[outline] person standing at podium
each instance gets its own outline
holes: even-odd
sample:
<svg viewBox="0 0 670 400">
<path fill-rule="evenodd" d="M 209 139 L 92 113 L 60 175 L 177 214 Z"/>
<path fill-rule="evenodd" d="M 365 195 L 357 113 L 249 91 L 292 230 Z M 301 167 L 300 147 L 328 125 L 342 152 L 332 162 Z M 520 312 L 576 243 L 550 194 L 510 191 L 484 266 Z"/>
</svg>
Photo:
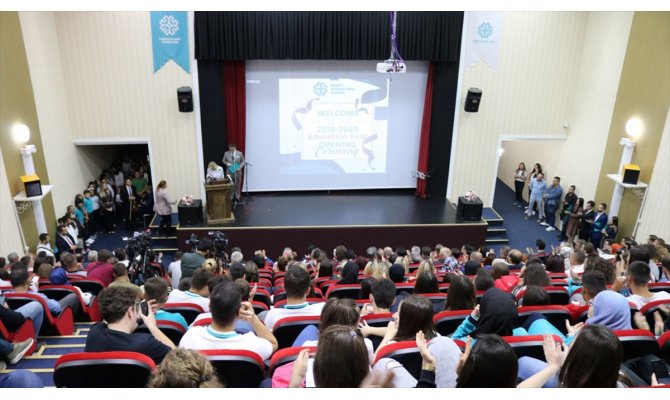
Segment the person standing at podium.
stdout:
<svg viewBox="0 0 670 400">
<path fill-rule="evenodd" d="M 167 189 L 167 184 L 165 180 L 161 180 L 157 186 L 155 196 L 154 210 L 161 218 L 158 230 L 159 234 L 163 234 L 169 236 L 171 230 L 172 210 L 171 204 L 176 204 L 176 201 L 171 201 Z"/>
<path fill-rule="evenodd" d="M 241 198 L 242 174 L 242 171 L 244 167 L 244 157 L 242 153 L 236 149 L 236 144 L 231 142 L 229 145 L 229 150 L 225 152 L 222 161 L 226 166 L 229 174 L 234 184 L 235 188 L 233 200 L 239 202 Z"/>
</svg>

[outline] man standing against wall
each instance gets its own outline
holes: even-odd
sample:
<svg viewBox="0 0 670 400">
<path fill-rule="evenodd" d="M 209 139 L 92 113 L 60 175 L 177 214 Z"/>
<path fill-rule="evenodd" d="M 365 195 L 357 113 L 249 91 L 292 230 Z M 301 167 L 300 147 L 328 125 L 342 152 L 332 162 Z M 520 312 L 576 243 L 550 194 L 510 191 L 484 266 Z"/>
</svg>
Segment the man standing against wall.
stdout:
<svg viewBox="0 0 670 400">
<path fill-rule="evenodd" d="M 557 228 L 554 227 L 555 221 L 555 214 L 558 208 L 562 195 L 562 189 L 560 186 L 560 177 L 554 177 L 553 181 L 551 186 L 547 187 L 543 195 L 545 212 L 546 217 L 546 221 L 540 224 L 544 226 L 547 226 L 546 231 L 553 231 Z"/>
<path fill-rule="evenodd" d="M 226 165 L 228 173 L 231 176 L 235 186 L 235 190 L 233 200 L 239 202 L 241 198 L 242 172 L 245 162 L 243 154 L 236 149 L 236 144 L 231 142 L 229 145 L 229 150 L 225 152 L 222 161 Z"/>
</svg>

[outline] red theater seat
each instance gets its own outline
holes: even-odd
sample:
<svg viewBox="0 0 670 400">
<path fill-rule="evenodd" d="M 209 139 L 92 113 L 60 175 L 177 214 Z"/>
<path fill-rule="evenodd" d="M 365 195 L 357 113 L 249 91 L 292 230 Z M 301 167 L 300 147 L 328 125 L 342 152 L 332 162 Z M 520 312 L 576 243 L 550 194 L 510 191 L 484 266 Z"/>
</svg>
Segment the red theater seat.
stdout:
<svg viewBox="0 0 670 400">
<path fill-rule="evenodd" d="M 44 321 L 41 330 L 38 334 L 43 334 L 54 333 L 58 335 L 72 335 L 74 332 L 74 323 L 72 309 L 69 307 L 64 307 L 59 315 L 55 315 L 50 312 L 47 302 L 40 295 L 29 293 L 4 293 L 6 301 L 10 308 L 14 310 L 30 302 L 35 301 L 39 302 L 42 306 L 44 310 Z"/>
<path fill-rule="evenodd" d="M 91 305 L 87 306 L 80 292 L 74 286 L 66 285 L 39 285 L 39 292 L 45 294 L 49 299 L 60 300 L 70 294 L 74 294 L 78 297 L 80 305 L 77 314 L 74 316 L 76 321 L 85 321 L 98 322 L 102 320 L 101 312 L 100 311 L 97 296 L 93 301 Z"/>
<path fill-rule="evenodd" d="M 541 360 L 546 362 L 543 349 L 544 335 L 528 335 L 526 336 L 503 336 L 502 339 L 512 347 L 519 358 L 525 356 L 527 356 Z M 562 340 L 557 335 L 552 335 L 555 341 L 562 344 Z"/>
<path fill-rule="evenodd" d="M 381 358 L 390 358 L 395 360 L 402 364 L 409 373 L 417 380 L 420 378 L 422 362 L 422 358 L 420 354 L 419 350 L 416 346 L 416 342 L 412 340 L 413 341 L 407 341 L 392 343 L 387 345 L 380 349 L 375 357 L 375 365 Z"/>
<path fill-rule="evenodd" d="M 456 310 L 454 311 L 443 311 L 439 313 L 434 315 L 433 319 L 436 329 L 438 333 L 443 336 L 447 336 L 455 332 L 459 325 L 471 314 L 473 310 Z"/>
<path fill-rule="evenodd" d="M 329 287 L 326 293 L 326 299 L 335 298 L 341 298 L 360 299 L 361 284 L 337 284 Z"/>
<path fill-rule="evenodd" d="M 563 333 L 567 335 L 567 329 L 564 321 L 572 321 L 572 315 L 566 306 L 549 305 L 547 306 L 524 306 L 517 309 L 519 317 L 518 323 L 519 327 L 523 325 L 530 315 L 537 312 L 543 314 L 551 324 Z"/>
<path fill-rule="evenodd" d="M 288 347 L 277 351 L 273 354 L 270 361 L 269 372 L 269 377 L 273 376 L 275 369 L 296 360 L 299 353 L 304 349 L 309 349 L 312 355 L 316 353 L 317 347 Z"/>
<path fill-rule="evenodd" d="M 614 332 L 622 344 L 624 353 L 624 360 L 626 360 L 651 354 L 656 354 L 659 348 L 659 344 L 654 336 L 650 331 L 638 329 L 631 330 L 616 330 Z"/>
<path fill-rule="evenodd" d="M 14 343 L 19 342 L 26 340 L 30 338 L 34 339 L 35 341 L 29 350 L 24 355 L 30 355 L 34 352 L 36 345 L 36 335 L 34 331 L 34 326 L 31 319 L 27 318 L 23 324 L 14 332 L 9 332 L 6 328 L 4 324 L 0 320 L 0 337 L 7 341 Z"/>
<path fill-rule="evenodd" d="M 169 312 L 178 313 L 182 315 L 186 321 L 187 324 L 189 325 L 193 323 L 199 314 L 204 313 L 203 309 L 200 305 L 192 303 L 168 303 L 163 306 L 163 310 Z"/>
<path fill-rule="evenodd" d="M 670 330 L 661 335 L 657 340 L 659 346 L 659 350 L 658 355 L 663 358 L 670 363 Z"/>
<path fill-rule="evenodd" d="M 186 332 L 186 329 L 179 323 L 173 321 L 165 320 L 157 320 L 156 324 L 160 331 L 164 333 L 175 345 L 179 345 L 180 340 Z M 136 329 L 136 332 L 141 332 L 150 333 L 149 329 L 146 326 L 142 325 Z"/>
<path fill-rule="evenodd" d="M 257 354 L 253 352 L 245 350 L 200 350 L 212 364 L 219 378 L 224 385 L 229 388 L 258 388 L 265 375 L 265 365 L 263 359 Z"/>
<path fill-rule="evenodd" d="M 54 367 L 53 379 L 56 387 L 85 388 L 141 388 L 146 386 L 152 373 L 157 368 L 152 359 L 143 354 L 132 352 L 115 351 L 113 352 L 102 352 L 76 353 L 66 354 L 59 357 Z"/>
<path fill-rule="evenodd" d="M 83 292 L 87 292 L 91 293 L 96 296 L 105 288 L 104 284 L 99 279 L 85 278 L 83 279 L 75 280 L 70 283 L 74 286 L 79 287 Z"/>
<path fill-rule="evenodd" d="M 281 349 L 291 347 L 294 341 L 304 328 L 310 325 L 318 326 L 320 322 L 320 316 L 294 316 L 292 317 L 287 317 L 280 319 L 274 324 L 273 333 L 278 342 L 278 348 Z"/>
</svg>

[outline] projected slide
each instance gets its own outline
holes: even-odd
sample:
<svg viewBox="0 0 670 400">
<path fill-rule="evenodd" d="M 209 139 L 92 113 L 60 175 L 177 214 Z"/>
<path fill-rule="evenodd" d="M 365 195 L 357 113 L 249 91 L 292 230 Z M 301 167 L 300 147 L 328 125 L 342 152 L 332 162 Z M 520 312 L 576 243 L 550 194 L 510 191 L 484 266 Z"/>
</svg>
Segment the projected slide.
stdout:
<svg viewBox="0 0 670 400">
<path fill-rule="evenodd" d="M 427 62 L 407 63 L 408 73 L 395 75 L 381 74 L 375 71 L 375 63 L 370 61 L 252 60 L 246 62 L 246 140 L 245 159 L 250 164 L 246 170 L 246 180 L 251 191 L 411 188 L 417 184 L 412 175 L 417 166 L 419 142 L 428 66 Z"/>
<path fill-rule="evenodd" d="M 351 79 L 279 79 L 280 153 L 287 154 L 299 152 L 302 160 L 333 160 L 346 173 L 386 173 L 387 131 L 389 122 L 384 118 L 375 120 L 375 111 L 377 107 L 386 107 L 388 103 L 389 80 L 385 81 L 382 87 Z M 377 101 L 365 104 L 361 102 L 366 93 L 372 93 L 383 89 L 385 95 Z"/>
</svg>

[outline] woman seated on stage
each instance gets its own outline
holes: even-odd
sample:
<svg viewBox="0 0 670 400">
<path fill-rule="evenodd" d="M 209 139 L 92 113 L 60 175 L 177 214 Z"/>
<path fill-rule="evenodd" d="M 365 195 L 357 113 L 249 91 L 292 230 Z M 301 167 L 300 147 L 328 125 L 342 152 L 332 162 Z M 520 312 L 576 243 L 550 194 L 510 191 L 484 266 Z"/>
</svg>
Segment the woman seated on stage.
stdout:
<svg viewBox="0 0 670 400">
<path fill-rule="evenodd" d="M 219 166 L 213 161 L 211 161 L 208 165 L 208 167 L 206 175 L 206 181 L 208 182 L 224 180 L 225 176 L 223 168 Z"/>
</svg>

